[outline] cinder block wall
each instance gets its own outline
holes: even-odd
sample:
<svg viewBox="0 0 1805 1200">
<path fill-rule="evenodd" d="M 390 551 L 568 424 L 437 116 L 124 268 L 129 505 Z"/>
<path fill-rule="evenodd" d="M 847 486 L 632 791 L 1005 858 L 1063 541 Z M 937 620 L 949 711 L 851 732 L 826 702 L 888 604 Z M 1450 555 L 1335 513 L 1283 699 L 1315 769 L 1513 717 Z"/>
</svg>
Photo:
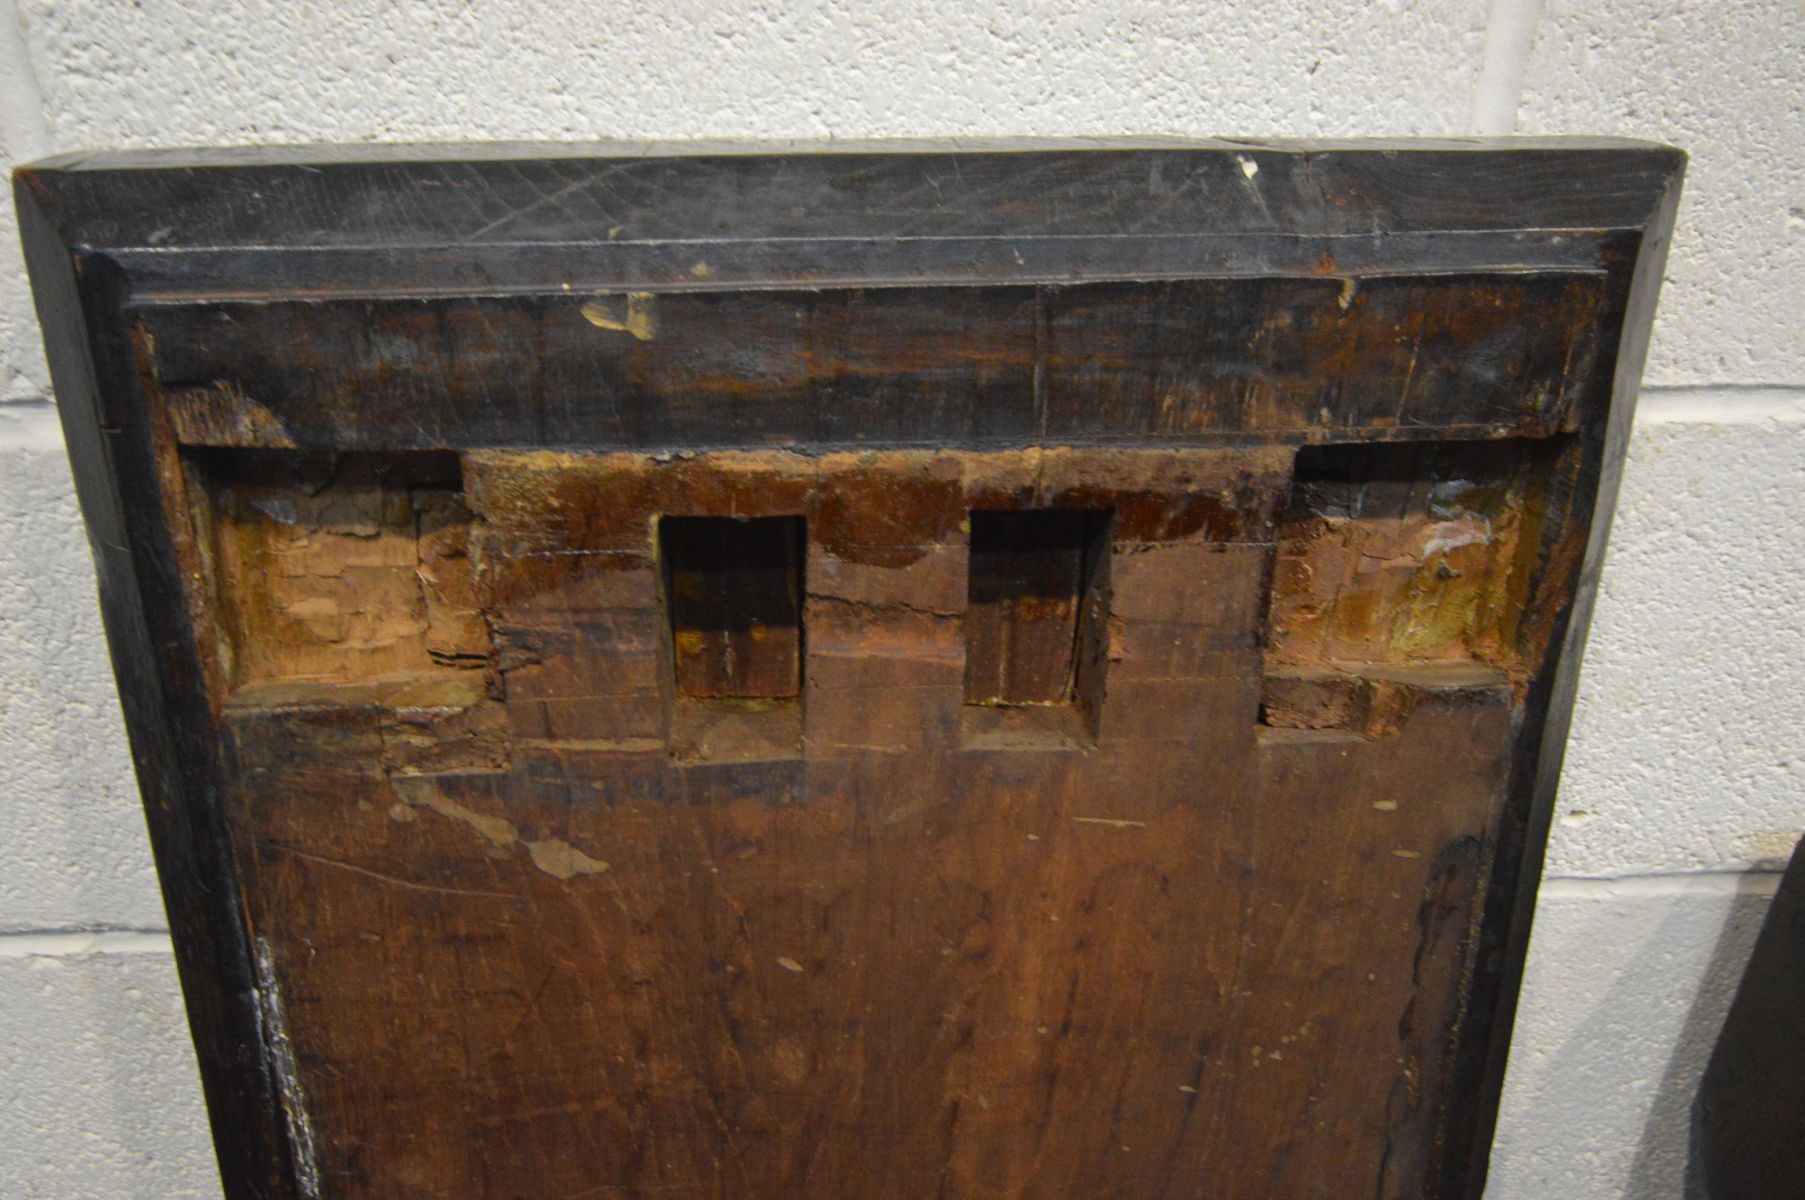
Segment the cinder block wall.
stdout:
<svg viewBox="0 0 1805 1200">
<path fill-rule="evenodd" d="M 283 3 L 276 0 L 0 0 L 0 163 L 80 148 L 272 142 L 522 138 L 1040 134 L 1412 135 L 1610 133 L 1672 140 L 1693 156 L 1599 610 L 1536 930 L 1489 1194 L 1499 1200 L 1682 1196 L 1691 1092 L 1782 863 L 1805 820 L 1805 256 L 1805 11 L 1796 0 L 1368 0 L 1158 4 L 1142 0 L 1043 0 L 990 10 L 968 0 L 742 0 Z M 164 925 L 95 610 L 93 577 L 73 501 L 8 206 L 0 218 L 0 1152 L 0 1196 L 215 1197 L 218 1191 Z"/>
</svg>

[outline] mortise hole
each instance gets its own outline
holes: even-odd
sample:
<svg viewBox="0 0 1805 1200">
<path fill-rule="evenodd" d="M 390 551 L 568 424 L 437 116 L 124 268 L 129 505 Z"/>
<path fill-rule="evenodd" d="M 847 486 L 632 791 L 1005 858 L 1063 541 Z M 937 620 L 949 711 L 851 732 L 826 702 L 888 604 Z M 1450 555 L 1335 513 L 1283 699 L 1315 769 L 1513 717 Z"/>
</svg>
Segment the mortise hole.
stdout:
<svg viewBox="0 0 1805 1200">
<path fill-rule="evenodd" d="M 1307 446 L 1298 451 L 1291 497 L 1280 523 L 1268 629 L 1269 658 L 1290 663 L 1356 663 L 1479 662 L 1506 668 L 1516 660 L 1517 628 L 1540 542 L 1542 495 L 1561 442 L 1508 439 L 1495 441 Z"/>
<path fill-rule="evenodd" d="M 183 452 L 204 573 L 215 596 L 219 658 L 228 683 L 240 692 L 266 685 L 337 685 L 440 677 L 441 670 L 486 667 L 490 656 L 488 633 L 476 604 L 468 540 L 471 518 L 463 502 L 460 462 L 452 452 L 334 453 L 198 448 Z"/>
<path fill-rule="evenodd" d="M 1296 454 L 1292 492 L 1280 520 L 1269 602 L 1260 723 L 1272 729 L 1376 735 L 1393 728 L 1416 691 L 1501 685 L 1522 660 L 1521 629 L 1543 543 L 1545 501 L 1553 470 L 1571 441 L 1558 438 L 1452 442 L 1334 444 L 1302 447 Z"/>
<path fill-rule="evenodd" d="M 1107 553 L 1112 512 L 1101 509 L 972 511 L 968 603 L 964 625 L 966 645 L 964 699 L 969 706 L 1074 706 L 1092 716 L 1100 702 L 1107 612 Z"/>
<path fill-rule="evenodd" d="M 797 698 L 801 689 L 802 630 L 801 601 L 806 522 L 799 516 L 752 518 L 666 516 L 658 521 L 658 535 L 672 645 L 676 694 L 680 696 L 716 699 L 779 700 Z"/>
</svg>

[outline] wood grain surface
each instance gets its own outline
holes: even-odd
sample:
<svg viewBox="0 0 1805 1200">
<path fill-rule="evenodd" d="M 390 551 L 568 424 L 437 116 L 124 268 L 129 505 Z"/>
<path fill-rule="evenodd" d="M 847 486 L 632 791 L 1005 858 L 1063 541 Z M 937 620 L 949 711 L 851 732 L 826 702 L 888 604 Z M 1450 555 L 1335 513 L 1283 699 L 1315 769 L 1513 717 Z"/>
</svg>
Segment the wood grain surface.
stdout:
<svg viewBox="0 0 1805 1200">
<path fill-rule="evenodd" d="M 459 660 L 396 671 L 364 626 L 244 619 L 218 633 L 242 680 L 223 726 L 242 786 L 227 795 L 253 931 L 269 945 L 326 1192 L 336 1195 L 1064 1196 L 1331 1195 L 1358 1176 L 1390 1196 L 1421 1191 L 1439 1115 L 1521 680 L 1514 641 L 1524 592 L 1517 531 L 1531 496 L 1496 485 L 1536 444 L 1494 443 L 1435 474 L 1446 454 L 1407 455 L 1420 477 L 1295 487 L 1289 450 L 720 453 L 681 458 L 496 451 L 465 455 L 472 589 L 497 646 L 488 679 Z M 695 587 L 741 548 L 714 531 L 658 570 L 672 530 L 700 509 L 735 514 L 724 527 L 755 531 L 796 513 L 809 531 L 799 736 L 751 756 L 763 710 L 723 708 L 722 754 L 673 752 L 675 713 L 687 695 L 781 698 L 783 688 L 687 673 Z M 1084 545 L 1039 520 L 1050 511 L 1078 530 L 1110 512 L 1106 670 L 1093 743 L 1073 747 L 1029 726 L 1002 743 L 970 735 L 965 708 L 1069 701 Z M 313 553 L 345 560 L 305 576 L 333 596 L 349 571 L 388 572 L 363 590 L 415 587 L 409 637 L 424 637 L 425 600 L 412 543 L 391 547 L 358 482 L 343 478 L 314 493 Z M 1279 662 L 1383 691 L 1383 719 L 1261 723 L 1266 672 Z M 1331 528 L 1339 556 L 1384 561 L 1383 581 L 1365 588 L 1330 571 L 1311 520 Z M 1052 639 L 972 619 L 972 606 L 1047 609 Z M 1000 695 L 971 689 L 971 655 L 1024 664 Z M 309 664 L 304 635 L 329 667 L 353 650 L 392 693 Z M 972 527 L 1017 561 L 974 583 Z M 1304 637 L 1300 593 L 1312 593 L 1335 637 Z M 709 593 L 719 608 L 773 595 L 728 584 Z M 779 573 L 796 561 L 767 539 L 761 566 Z M 1474 637 L 1473 587 L 1497 604 Z M 1300 559 L 1268 594 L 1277 554 Z M 266 640 L 294 657 L 278 681 Z M 1269 606 L 1293 627 L 1263 639 Z M 277 602 L 314 613 L 314 599 L 284 592 Z"/>
<path fill-rule="evenodd" d="M 1478 1196 L 1576 673 L 1683 161 L 1661 146 L 1564 143 L 1350 146 L 1260 143 L 844 148 L 834 153 L 728 147 L 246 152 L 78 157 L 20 171 L 16 190 L 229 1194 L 236 1200 L 387 1197 L 1013 1200 Z"/>
</svg>

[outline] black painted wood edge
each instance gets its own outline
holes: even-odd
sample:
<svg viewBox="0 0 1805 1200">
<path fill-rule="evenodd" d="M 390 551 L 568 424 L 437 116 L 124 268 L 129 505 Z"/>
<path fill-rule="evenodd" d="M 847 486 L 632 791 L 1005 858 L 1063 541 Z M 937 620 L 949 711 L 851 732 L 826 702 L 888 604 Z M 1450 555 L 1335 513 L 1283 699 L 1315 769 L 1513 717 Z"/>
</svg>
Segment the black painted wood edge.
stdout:
<svg viewBox="0 0 1805 1200">
<path fill-rule="evenodd" d="M 598 139 L 575 141 L 509 140 L 473 142 L 315 143 L 221 146 L 196 145 L 126 150 L 73 151 L 41 159 L 42 166 L 70 170 L 105 170 L 127 165 L 153 169 L 274 163 L 318 165 L 356 162 L 390 164 L 454 161 L 528 161 L 537 159 L 860 154 L 1007 153 L 1054 151 L 1160 149 L 1229 150 L 1269 149 L 1276 152 L 1454 150 L 1597 149 L 1645 148 L 1660 143 L 1608 135 L 1319 138 L 1263 137 L 1192 137 L 1179 135 L 1131 134 L 1121 135 L 826 138 L 786 138 Z"/>
<path fill-rule="evenodd" d="M 1470 1200 L 1483 1198 L 1540 882 L 1592 616 L 1681 190 L 1684 164 L 1670 176 L 1650 217 L 1617 258 L 1611 286 L 1617 339 L 1615 356 L 1602 356 L 1601 371 L 1608 371 L 1608 407 L 1589 410 L 1580 433 L 1584 466 L 1573 520 L 1589 532 L 1571 603 L 1560 617 L 1535 684 L 1525 701 L 1523 732 L 1513 767 L 1506 813 L 1481 926 L 1468 1014 L 1479 1017 L 1464 1028 L 1455 1081 L 1456 1106 L 1445 1129 L 1442 1196 Z"/>
<path fill-rule="evenodd" d="M 1644 227 L 1685 156 L 1653 143 L 1553 139 L 1538 141 L 1344 143 L 1266 142 L 1022 144 L 835 144 L 810 152 L 749 146 L 331 147 L 62 157 L 17 171 L 68 243 L 119 261 L 136 298 L 506 293 L 558 286 L 687 288 L 1129 279 L 1272 274 L 1348 275 L 1443 270 L 1575 269 L 1597 265 L 1601 234 Z"/>
<path fill-rule="evenodd" d="M 257 980 L 227 831 L 211 778 L 204 691 L 187 666 L 197 662 L 150 458 L 151 440 L 123 312 L 125 283 L 107 263 L 65 246 L 29 189 L 17 191 L 21 235 L 76 488 L 95 564 L 102 615 L 163 896 L 221 1176 L 231 1200 L 303 1200 L 296 1194 L 277 1087 L 269 1065 Z"/>
</svg>

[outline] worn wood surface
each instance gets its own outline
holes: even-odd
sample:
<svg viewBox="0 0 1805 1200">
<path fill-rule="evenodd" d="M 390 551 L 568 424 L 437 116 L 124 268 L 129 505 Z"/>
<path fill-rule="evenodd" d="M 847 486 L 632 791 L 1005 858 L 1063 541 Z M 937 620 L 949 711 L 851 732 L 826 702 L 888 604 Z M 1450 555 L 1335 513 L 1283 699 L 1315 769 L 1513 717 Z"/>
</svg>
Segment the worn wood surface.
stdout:
<svg viewBox="0 0 1805 1200">
<path fill-rule="evenodd" d="M 1477 1196 L 1576 661 L 1671 212 L 1677 155 L 1627 144 L 1444 147 L 1170 146 L 852 153 L 332 158 L 98 158 L 20 174 L 23 222 L 89 521 L 229 1190 L 235 1196 L 1163 1197 Z"/>
<path fill-rule="evenodd" d="M 1577 400 L 1597 372 L 1602 277 L 1596 274 L 1526 273 L 1477 277 L 1256 279 L 996 287 L 677 293 L 646 300 L 637 329 L 624 330 L 629 295 L 568 295 L 319 303 L 273 301 L 146 305 L 140 319 L 168 389 L 171 417 L 179 440 L 196 445 L 283 445 L 335 449 L 494 445 L 696 447 L 783 444 L 974 444 L 1085 441 L 1197 442 L 1211 439 L 1543 436 L 1575 427 Z M 419 372 L 420 360 L 447 363 L 447 371 Z"/>
<path fill-rule="evenodd" d="M 623 456 L 472 454 L 469 469 L 483 610 L 508 651 L 490 699 L 459 688 L 459 668 L 439 668 L 433 701 L 388 702 L 330 683 L 233 705 L 224 724 L 241 785 L 228 795 L 253 928 L 269 941 L 327 1191 L 348 1195 L 544 1193 L 757 1196 L 1325 1195 L 1360 1177 L 1386 1195 L 1420 1191 L 1433 1141 L 1484 860 L 1503 785 L 1515 691 L 1507 670 L 1396 669 L 1393 725 L 1377 736 L 1260 727 L 1261 610 L 1290 454 L 1250 451 L 705 456 L 665 465 Z M 700 495 L 743 515 L 841 510 L 808 556 L 806 695 L 800 741 L 757 761 L 675 762 L 666 750 L 658 591 L 647 518 Z M 1010 503 L 1056 508 L 1078 493 L 1126 514 L 1112 542 L 1112 644 L 1095 749 L 971 746 L 961 730 L 967 511 Z M 511 538 L 538 526 L 541 502 L 587 518 L 525 550 Z M 1199 494 L 1223 504 L 1215 529 L 1169 519 Z"/>
</svg>

